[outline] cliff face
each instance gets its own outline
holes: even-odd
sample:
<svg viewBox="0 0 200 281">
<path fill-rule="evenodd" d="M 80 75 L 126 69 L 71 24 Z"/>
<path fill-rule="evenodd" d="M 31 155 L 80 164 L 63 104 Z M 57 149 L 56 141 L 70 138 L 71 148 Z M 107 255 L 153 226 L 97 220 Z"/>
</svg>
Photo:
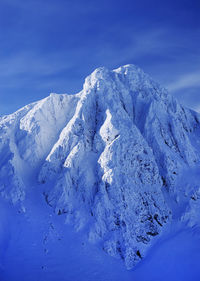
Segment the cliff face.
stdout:
<svg viewBox="0 0 200 281">
<path fill-rule="evenodd" d="M 200 145 L 199 141 L 200 129 L 200 116 L 196 113 L 181 106 L 162 88 L 140 69 L 132 65 L 128 65 L 112 71 L 102 68 L 95 70 L 86 80 L 82 91 L 75 95 L 61 95 L 51 94 L 48 98 L 25 107 L 13 114 L 0 119 L 0 191 L 2 196 L 15 202 L 22 201 L 37 178 L 39 186 L 38 192 L 43 192 L 47 204 L 54 208 L 56 213 L 65 215 L 68 222 L 72 222 L 77 230 L 81 229 L 86 232 L 90 241 L 94 243 L 100 243 L 103 249 L 111 255 L 124 260 L 127 268 L 131 268 L 144 257 L 147 250 L 155 236 L 159 235 L 174 215 L 174 202 L 179 206 L 183 203 L 191 207 L 191 194 L 196 193 L 196 186 L 188 182 L 187 187 L 180 187 L 180 176 L 185 170 L 198 167 L 200 158 Z"/>
</svg>

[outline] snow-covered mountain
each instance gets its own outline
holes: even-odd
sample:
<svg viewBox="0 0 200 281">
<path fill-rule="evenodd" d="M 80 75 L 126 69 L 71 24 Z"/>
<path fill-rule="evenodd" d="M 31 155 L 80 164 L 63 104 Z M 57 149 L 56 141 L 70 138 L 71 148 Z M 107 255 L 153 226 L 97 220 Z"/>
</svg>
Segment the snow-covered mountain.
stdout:
<svg viewBox="0 0 200 281">
<path fill-rule="evenodd" d="M 42 193 L 47 204 L 53 208 L 58 215 L 66 216 L 66 221 L 74 225 L 75 229 L 83 231 L 91 242 L 99 245 L 110 255 L 124 260 L 127 268 L 132 268 L 144 257 L 152 242 L 167 226 L 174 218 L 187 221 L 194 226 L 198 221 L 197 211 L 200 207 L 200 195 L 198 183 L 193 180 L 184 182 L 184 175 L 193 171 L 192 180 L 198 172 L 200 161 L 200 115 L 180 105 L 166 90 L 161 87 L 140 69 L 132 65 L 127 65 L 111 71 L 105 68 L 99 68 L 86 78 L 82 91 L 74 95 L 62 95 L 52 94 L 47 98 L 24 107 L 13 114 L 0 118 L 0 193 L 2 197 L 22 207 L 24 200 L 28 195 L 31 188 L 37 186 L 37 192 Z"/>
</svg>

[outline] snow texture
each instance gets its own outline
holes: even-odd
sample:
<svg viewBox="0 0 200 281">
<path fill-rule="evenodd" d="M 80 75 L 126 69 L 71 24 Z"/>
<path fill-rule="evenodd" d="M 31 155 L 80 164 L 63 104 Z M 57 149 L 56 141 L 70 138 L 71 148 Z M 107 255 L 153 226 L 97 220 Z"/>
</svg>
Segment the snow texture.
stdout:
<svg viewBox="0 0 200 281">
<path fill-rule="evenodd" d="M 37 179 L 38 192 L 43 193 L 46 203 L 54 209 L 56 214 L 64 215 L 66 222 L 72 223 L 77 231 L 84 231 L 91 243 L 97 244 L 111 256 L 124 260 L 126 267 L 130 269 L 143 259 L 153 242 L 166 228 L 175 217 L 193 226 L 199 223 L 197 214 L 200 209 L 200 187 L 199 182 L 189 181 L 184 184 L 183 175 L 188 171 L 192 170 L 195 177 L 199 170 L 200 156 L 200 115 L 193 111 L 183 107 L 165 90 L 140 69 L 133 65 L 127 65 L 111 71 L 103 67 L 96 69 L 91 75 L 86 78 L 82 91 L 74 95 L 62 95 L 52 94 L 47 98 L 24 107 L 13 114 L 0 118 L 0 193 L 2 197 L 15 204 L 19 204 L 24 212 L 26 211 L 23 203 L 29 191 Z"/>
</svg>

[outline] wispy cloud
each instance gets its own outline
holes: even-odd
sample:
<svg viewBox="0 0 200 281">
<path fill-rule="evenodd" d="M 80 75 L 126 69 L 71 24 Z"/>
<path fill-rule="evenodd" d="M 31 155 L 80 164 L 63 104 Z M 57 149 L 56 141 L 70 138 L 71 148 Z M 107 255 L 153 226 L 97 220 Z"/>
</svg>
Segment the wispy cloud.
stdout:
<svg viewBox="0 0 200 281">
<path fill-rule="evenodd" d="M 31 74 L 50 75 L 67 68 L 67 63 L 64 63 L 60 57 L 55 55 L 51 56 L 41 56 L 34 53 L 23 51 L 25 52 L 15 54 L 11 56 L 3 58 L 0 58 L 0 76 L 3 77 L 10 77 L 17 76 L 23 74 Z"/>
<path fill-rule="evenodd" d="M 105 66 L 112 69 L 124 64 L 132 63 L 136 64 L 158 81 L 173 92 L 192 87 L 200 87 L 198 67 L 200 63 L 199 49 L 200 43 L 199 37 L 200 29 L 198 25 L 194 27 L 193 22 L 194 16 L 185 22 L 184 14 L 180 13 L 173 1 L 165 1 L 165 5 L 156 1 L 156 7 L 147 0 L 127 1 L 125 6 L 123 0 L 117 1 L 110 1 L 102 0 L 99 7 L 95 1 L 89 0 L 84 1 L 78 0 L 74 1 L 8 0 L 2 0 L 0 4 L 0 39 L 1 44 L 0 53 L 0 100 L 7 108 L 12 99 L 13 111 L 17 106 L 43 97 L 51 91 L 75 93 L 81 89 L 84 78 L 99 66 Z M 195 8 L 194 13 L 198 19 L 198 15 Z M 190 74 L 183 74 L 185 69 Z"/>
<path fill-rule="evenodd" d="M 199 71 L 192 73 L 188 73 L 183 75 L 180 77 L 174 82 L 170 83 L 167 87 L 171 92 L 179 91 L 180 90 L 189 88 L 194 87 L 200 87 L 200 71 Z"/>
</svg>

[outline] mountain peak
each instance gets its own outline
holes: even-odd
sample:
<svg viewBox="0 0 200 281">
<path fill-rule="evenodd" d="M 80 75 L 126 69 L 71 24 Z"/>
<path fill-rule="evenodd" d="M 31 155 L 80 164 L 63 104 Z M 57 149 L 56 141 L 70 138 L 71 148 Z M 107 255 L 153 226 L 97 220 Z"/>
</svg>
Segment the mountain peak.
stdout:
<svg viewBox="0 0 200 281">
<path fill-rule="evenodd" d="M 137 73 L 144 73 L 144 71 L 140 68 L 137 66 L 133 64 L 126 64 L 128 65 L 124 65 L 117 68 L 113 70 L 113 71 L 123 74 L 127 74 L 128 72 Z"/>
<path fill-rule="evenodd" d="M 110 70 L 104 67 L 100 67 L 94 70 L 91 75 L 86 78 L 83 89 L 87 92 L 95 89 L 104 94 L 110 92 L 102 89 L 108 88 L 118 89 L 118 92 L 128 93 L 134 95 L 138 95 L 138 94 L 142 95 L 149 100 L 159 99 L 164 100 L 172 101 L 172 96 L 169 95 L 167 90 L 162 87 L 140 68 L 132 64 L 128 64 L 113 70 Z"/>
<path fill-rule="evenodd" d="M 1 196 L 14 202 L 24 202 L 30 188 L 34 185 L 40 187 L 37 191 L 42 190 L 46 203 L 54 209 L 57 214 L 63 214 L 68 222 L 72 222 L 77 230 L 85 229 L 89 240 L 95 243 L 101 241 L 102 247 L 110 255 L 124 260 L 127 268 L 131 268 L 143 258 L 154 237 L 162 233 L 174 214 L 174 202 L 169 204 L 176 198 L 188 205 L 195 188 L 193 184 L 187 186 L 187 196 L 177 182 L 184 170 L 200 164 L 200 145 L 198 140 L 200 133 L 200 119 L 198 114 L 182 107 L 161 87 L 139 68 L 133 65 L 126 65 L 111 71 L 103 67 L 97 69 L 87 77 L 82 91 L 76 95 L 59 95 L 53 94 L 49 97 L 33 104 L 7 117 L 0 120 L 0 176 L 1 180 L 0 191 Z M 183 209 L 181 204 L 177 206 L 179 218 Z"/>
<path fill-rule="evenodd" d="M 113 70 L 109 70 L 108 68 L 104 67 L 100 67 L 94 70 L 86 79 L 86 81 L 94 81 L 102 79 L 105 80 L 114 78 L 114 75 L 112 74 L 123 75 L 125 78 L 127 75 L 127 78 L 132 78 L 133 80 L 134 76 L 136 76 L 140 75 L 140 79 L 141 78 L 151 79 L 148 75 L 144 73 L 142 69 L 141 69 L 135 65 L 131 64 L 127 64 L 127 65 L 122 66 Z"/>
</svg>

